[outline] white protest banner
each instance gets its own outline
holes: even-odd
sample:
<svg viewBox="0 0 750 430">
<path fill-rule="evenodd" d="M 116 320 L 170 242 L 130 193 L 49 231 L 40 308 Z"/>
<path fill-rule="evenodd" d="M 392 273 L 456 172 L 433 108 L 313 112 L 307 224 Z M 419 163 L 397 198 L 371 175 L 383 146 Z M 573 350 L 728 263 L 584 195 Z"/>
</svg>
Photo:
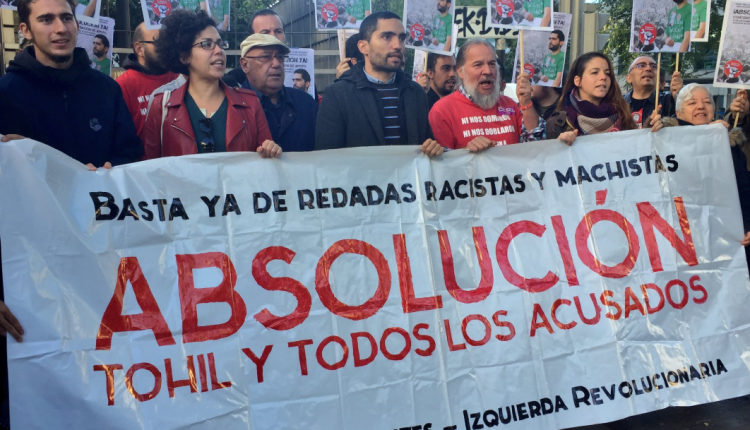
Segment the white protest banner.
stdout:
<svg viewBox="0 0 750 430">
<path fill-rule="evenodd" d="M 404 13 L 407 35 L 405 43 L 408 48 L 417 48 L 431 52 L 447 54 L 453 54 L 456 40 L 453 36 L 455 9 L 454 3 L 443 0 L 404 0 Z"/>
<path fill-rule="evenodd" d="M 465 6 L 457 5 L 455 8 L 454 29 L 458 38 L 465 39 L 475 38 L 498 39 L 498 38 L 511 39 L 517 38 L 519 31 L 506 28 L 489 27 L 490 20 L 487 7 Z"/>
<path fill-rule="evenodd" d="M 691 36 L 690 34 L 691 43 L 698 42 L 708 42 L 710 25 L 711 7 L 711 0 L 694 0 L 692 6 L 691 29 Z"/>
<path fill-rule="evenodd" d="M 371 13 L 371 0 L 314 0 L 316 28 L 322 31 L 327 31 L 345 28 L 350 28 L 359 29 L 363 19 Z"/>
<path fill-rule="evenodd" d="M 750 32 L 750 1 L 728 0 L 725 9 L 717 65 L 714 78 L 714 85 L 718 87 L 735 88 L 750 88 L 750 46 L 747 37 Z"/>
<path fill-rule="evenodd" d="M 690 37 L 692 18 L 692 0 L 682 0 L 679 4 L 672 0 L 633 0 L 631 25 L 630 46 L 629 52 L 688 52 L 690 48 Z"/>
<path fill-rule="evenodd" d="M 141 8 L 143 14 L 145 25 L 147 29 L 161 29 L 161 21 L 168 16 L 173 10 L 185 9 L 193 11 L 202 10 L 206 11 L 211 16 L 211 11 L 208 4 L 205 0 L 140 0 Z"/>
<path fill-rule="evenodd" d="M 566 53 L 569 39 L 570 27 L 572 20 L 572 14 L 555 13 L 554 18 L 555 32 L 543 32 L 539 31 L 529 32 L 524 32 L 523 36 L 524 42 L 524 70 L 531 78 L 532 85 L 562 87 Z M 520 63 L 519 59 L 520 49 L 516 49 L 512 81 L 516 84 L 516 78 L 520 73 Z"/>
<path fill-rule="evenodd" d="M 315 79 L 314 56 L 314 49 L 304 48 L 290 48 L 291 51 L 286 61 L 284 62 L 285 76 L 284 86 L 289 87 L 293 87 L 293 81 L 295 70 L 303 69 L 310 75 L 310 85 L 307 92 L 313 97 L 315 97 Z"/>
<path fill-rule="evenodd" d="M 90 24 L 84 21 L 79 21 L 79 29 L 77 41 L 77 46 L 85 49 L 91 61 L 91 67 L 109 76 L 111 75 L 112 57 L 112 53 L 115 23 L 114 19 L 105 17 L 100 17 L 97 24 Z"/>
<path fill-rule="evenodd" d="M 372 430 L 414 428 L 472 430 L 502 424 L 511 429 L 558 429 L 610 421 L 667 407 L 709 403 L 750 393 L 750 311 L 750 282 L 742 246 L 743 229 L 726 128 L 716 125 L 622 132 L 579 138 L 571 148 L 554 141 L 507 145 L 476 154 L 460 149 L 430 160 L 416 147 L 363 148 L 282 155 L 280 159 L 260 159 L 256 153 L 211 154 L 159 159 L 93 172 L 46 146 L 26 140 L 0 144 L 0 229 L 6 302 L 26 330 L 22 344 L 8 339 L 12 428 L 21 429 L 55 428 L 62 422 L 72 429 L 185 429 L 190 428 Z"/>
<path fill-rule="evenodd" d="M 550 31 L 554 29 L 552 20 L 554 13 L 553 0 L 487 0 L 487 10 L 491 12 L 491 20 L 489 24 L 492 27 L 522 30 L 546 30 Z"/>
</svg>

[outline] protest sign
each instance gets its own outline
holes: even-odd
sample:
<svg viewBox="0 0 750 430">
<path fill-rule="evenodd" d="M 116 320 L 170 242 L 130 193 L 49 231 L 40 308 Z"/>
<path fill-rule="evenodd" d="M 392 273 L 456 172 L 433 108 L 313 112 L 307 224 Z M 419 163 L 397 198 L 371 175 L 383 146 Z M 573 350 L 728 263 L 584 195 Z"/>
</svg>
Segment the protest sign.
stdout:
<svg viewBox="0 0 750 430">
<path fill-rule="evenodd" d="M 412 80 L 417 81 L 418 76 L 423 73 L 426 73 L 427 65 L 427 60 L 428 54 L 426 51 L 415 49 L 414 52 L 414 59 L 412 71 Z"/>
<path fill-rule="evenodd" d="M 692 6 L 691 31 L 690 39 L 691 43 L 696 42 L 708 42 L 711 10 L 711 0 L 694 0 Z"/>
<path fill-rule="evenodd" d="M 217 24 L 217 29 L 220 31 L 230 31 L 230 20 L 231 0 L 207 0 L 209 13 Z"/>
<path fill-rule="evenodd" d="M 531 85 L 562 87 L 566 53 L 569 39 L 570 26 L 572 21 L 572 14 L 555 13 L 554 18 L 555 32 L 545 32 L 537 31 L 523 33 L 524 44 L 524 70 L 531 78 Z M 516 78 L 520 72 L 520 63 L 519 59 L 520 49 L 516 49 L 512 82 L 516 84 Z"/>
<path fill-rule="evenodd" d="M 114 39 L 114 31 L 115 23 L 114 19 L 100 16 L 98 24 L 90 24 L 80 20 L 77 42 L 77 46 L 85 49 L 91 61 L 91 67 L 109 76 L 111 75 L 112 57 L 112 43 Z"/>
<path fill-rule="evenodd" d="M 502 424 L 510 429 L 558 429 L 610 421 L 667 407 L 707 403 L 749 394 L 750 282 L 741 241 L 744 233 L 727 131 L 722 125 L 668 128 L 655 133 L 643 130 L 579 137 L 572 148 L 553 141 L 502 146 L 475 155 L 460 149 L 431 160 L 416 147 L 365 148 L 285 154 L 278 159 L 262 159 L 255 153 L 208 154 L 158 159 L 94 172 L 45 145 L 27 140 L 0 143 L 0 228 L 6 303 L 26 329 L 22 343 L 8 339 L 11 427 L 21 429 L 66 427 L 78 429 L 184 429 L 188 428 L 374 430 L 413 427 L 470 430 Z M 481 127 L 484 117 L 465 118 Z"/>
<path fill-rule="evenodd" d="M 519 31 L 506 28 L 498 28 L 489 26 L 488 8 L 484 7 L 464 6 L 457 5 L 455 9 L 454 29 L 457 33 L 457 38 L 465 39 L 478 38 L 494 39 L 501 38 L 511 39 L 517 38 Z"/>
<path fill-rule="evenodd" d="M 431 52 L 450 54 L 454 53 L 455 43 L 453 36 L 453 25 L 455 13 L 454 3 L 443 0 L 404 0 L 404 12 L 407 35 L 405 43 L 408 48 L 417 48 Z"/>
<path fill-rule="evenodd" d="M 487 0 L 487 8 L 491 15 L 490 26 L 501 28 L 527 30 L 553 30 L 553 0 Z"/>
<path fill-rule="evenodd" d="M 680 4 L 676 4 L 674 0 L 633 0 L 630 43 L 630 52 L 688 52 L 690 48 L 690 41 L 692 0 L 684 1 Z"/>
<path fill-rule="evenodd" d="M 75 10 L 76 17 L 79 22 L 83 22 L 95 25 L 99 23 L 101 4 L 100 0 L 78 0 Z"/>
<path fill-rule="evenodd" d="M 316 28 L 323 31 L 347 28 L 359 29 L 363 19 L 371 13 L 371 0 L 314 0 L 315 12 Z"/>
<path fill-rule="evenodd" d="M 747 37 L 750 32 L 750 1 L 728 0 L 725 9 L 717 64 L 714 79 L 714 85 L 718 87 L 735 88 L 750 88 L 750 46 Z"/>
<path fill-rule="evenodd" d="M 307 92 L 312 96 L 315 97 L 315 78 L 314 55 L 314 49 L 304 48 L 290 48 L 290 52 L 288 58 L 284 63 L 285 77 L 284 86 L 289 87 L 293 87 L 293 81 L 295 70 L 304 69 L 310 76 L 310 85 Z"/>
<path fill-rule="evenodd" d="M 209 6 L 205 0 L 140 0 L 141 8 L 143 13 L 145 25 L 147 29 L 161 29 L 161 21 L 168 16 L 173 10 L 186 9 L 194 11 L 203 10 L 210 14 Z"/>
<path fill-rule="evenodd" d="M 3 9 L 16 10 L 16 4 L 18 0 L 0 0 L 0 9 Z"/>
</svg>

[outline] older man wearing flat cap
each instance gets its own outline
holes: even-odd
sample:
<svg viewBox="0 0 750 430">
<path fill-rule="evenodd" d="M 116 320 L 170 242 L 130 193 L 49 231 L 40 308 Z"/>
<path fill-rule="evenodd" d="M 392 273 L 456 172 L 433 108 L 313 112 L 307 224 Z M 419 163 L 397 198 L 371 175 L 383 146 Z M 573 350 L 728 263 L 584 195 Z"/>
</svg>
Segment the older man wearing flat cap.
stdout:
<svg viewBox="0 0 750 430">
<path fill-rule="evenodd" d="M 312 151 L 315 145 L 315 127 L 318 109 L 318 104 L 306 92 L 284 86 L 285 75 L 284 64 L 290 50 L 285 44 L 274 37 L 266 34 L 256 33 L 246 38 L 241 45 L 241 66 L 247 77 L 247 81 L 242 84 L 242 88 L 253 90 L 258 95 L 274 140 L 286 152 Z"/>
</svg>

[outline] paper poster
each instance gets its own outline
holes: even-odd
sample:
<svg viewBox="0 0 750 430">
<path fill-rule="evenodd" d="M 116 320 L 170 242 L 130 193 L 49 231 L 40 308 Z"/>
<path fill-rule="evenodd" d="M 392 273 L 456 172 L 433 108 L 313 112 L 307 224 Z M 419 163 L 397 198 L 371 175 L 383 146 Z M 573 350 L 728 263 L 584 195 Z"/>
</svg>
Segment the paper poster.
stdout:
<svg viewBox="0 0 750 430">
<path fill-rule="evenodd" d="M 693 0 L 691 24 L 691 42 L 708 42 L 711 10 L 711 0 Z"/>
<path fill-rule="evenodd" d="M 0 9 L 3 9 L 16 10 L 16 5 L 18 1 L 19 0 L 0 0 Z"/>
<path fill-rule="evenodd" d="M 222 31 L 230 31 L 230 20 L 231 0 L 207 0 L 209 13 L 217 24 L 217 30 Z"/>
<path fill-rule="evenodd" d="M 565 68 L 566 49 L 567 49 L 572 18 L 572 14 L 555 13 L 553 21 L 556 30 L 550 32 L 536 31 L 523 33 L 524 47 L 524 71 L 531 76 L 531 85 L 562 87 Z M 517 75 L 520 74 L 520 50 L 516 49 L 512 82 L 515 83 Z"/>
<path fill-rule="evenodd" d="M 109 76 L 111 75 L 112 61 L 112 53 L 115 23 L 114 19 L 106 17 L 99 17 L 99 24 L 90 24 L 83 21 L 79 22 L 79 29 L 77 41 L 77 46 L 85 49 L 91 61 L 91 67 Z"/>
<path fill-rule="evenodd" d="M 161 29 L 161 21 L 168 16 L 173 10 L 184 9 L 195 11 L 199 10 L 204 10 L 211 14 L 209 6 L 205 0 L 140 0 L 145 23 L 147 29 Z M 229 3 L 225 8 L 229 9 Z M 230 0 L 220 0 L 223 2 Z"/>
<path fill-rule="evenodd" d="M 315 97 L 315 84 L 314 49 L 304 48 L 290 48 L 291 51 L 288 58 L 284 63 L 285 77 L 284 86 L 297 88 L 307 92 L 312 96 Z M 294 83 L 295 73 L 299 69 L 305 70 L 309 75 L 310 80 L 308 89 L 300 88 Z M 304 74 L 300 73 L 298 74 L 301 76 Z M 301 85 L 305 85 L 303 82 Z"/>
<path fill-rule="evenodd" d="M 457 5 L 455 9 L 454 27 L 456 28 L 457 36 L 463 39 L 479 38 L 492 39 L 502 38 L 509 39 L 513 39 L 517 38 L 519 31 L 506 28 L 489 27 L 490 18 L 487 7 L 465 6 Z"/>
<path fill-rule="evenodd" d="M 316 28 L 321 31 L 334 30 L 344 28 L 353 28 L 358 29 L 363 19 L 371 14 L 371 0 L 314 0 L 315 10 Z"/>
<path fill-rule="evenodd" d="M 688 52 L 690 48 L 690 37 L 692 21 L 692 0 L 683 0 L 680 4 L 672 0 L 633 0 L 630 43 L 630 52 L 641 52 L 645 53 L 658 52 Z"/>
<path fill-rule="evenodd" d="M 404 5 L 405 26 L 407 34 L 406 43 L 406 48 L 417 48 L 425 51 L 448 54 L 453 54 L 455 42 L 453 35 L 455 8 L 454 3 L 447 0 L 405 0 Z"/>
<path fill-rule="evenodd" d="M 423 73 L 426 73 L 427 64 L 428 52 L 418 49 L 414 49 L 414 60 L 412 74 L 412 80 L 417 81 L 418 76 Z"/>
<path fill-rule="evenodd" d="M 79 23 L 84 22 L 96 25 L 99 21 L 101 5 L 101 0 L 78 0 L 77 5 L 75 10 L 76 18 L 78 19 Z"/>
<path fill-rule="evenodd" d="M 718 87 L 735 88 L 750 88 L 750 44 L 748 40 L 750 33 L 750 1 L 728 0 L 725 9 L 717 66 L 714 78 L 714 85 Z"/>
<path fill-rule="evenodd" d="M 553 30 L 553 0 L 487 0 L 487 8 L 491 13 L 491 18 L 489 26 L 510 29 L 533 30 Z"/>
<path fill-rule="evenodd" d="M 743 225 L 727 130 L 717 124 L 581 136 L 571 148 L 554 141 L 496 147 L 477 155 L 459 149 L 435 158 L 424 157 L 416 146 L 371 147 L 283 154 L 279 159 L 263 159 L 252 151 L 161 158 L 94 172 L 48 146 L 25 139 L 0 144 L 0 230 L 5 302 L 24 327 L 23 342 L 7 339 L 11 429 L 23 429 L 129 430 L 136 429 L 328 430 L 453 429 L 553 430 L 608 422 L 669 407 L 706 404 L 749 394 L 750 280 L 742 245 Z M 44 409 L 30 414 L 30 404 Z"/>
<path fill-rule="evenodd" d="M 346 42 L 352 35 L 358 34 L 358 30 L 337 30 L 337 35 L 340 57 L 340 61 L 343 61 L 346 57 Z"/>
</svg>

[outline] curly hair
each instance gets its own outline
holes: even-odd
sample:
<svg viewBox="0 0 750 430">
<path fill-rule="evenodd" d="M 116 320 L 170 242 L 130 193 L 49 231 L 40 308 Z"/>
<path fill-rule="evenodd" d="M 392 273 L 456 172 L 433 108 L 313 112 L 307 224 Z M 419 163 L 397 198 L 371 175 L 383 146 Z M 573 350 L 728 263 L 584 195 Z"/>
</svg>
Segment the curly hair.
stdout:
<svg viewBox="0 0 750 430">
<path fill-rule="evenodd" d="M 196 37 L 204 30 L 209 27 L 216 27 L 214 20 L 203 11 L 195 12 L 183 9 L 174 11 L 161 21 L 162 26 L 155 42 L 155 49 L 160 61 L 165 68 L 174 73 L 189 74 L 188 66 L 182 63 L 181 58 L 190 56 Z"/>
</svg>

